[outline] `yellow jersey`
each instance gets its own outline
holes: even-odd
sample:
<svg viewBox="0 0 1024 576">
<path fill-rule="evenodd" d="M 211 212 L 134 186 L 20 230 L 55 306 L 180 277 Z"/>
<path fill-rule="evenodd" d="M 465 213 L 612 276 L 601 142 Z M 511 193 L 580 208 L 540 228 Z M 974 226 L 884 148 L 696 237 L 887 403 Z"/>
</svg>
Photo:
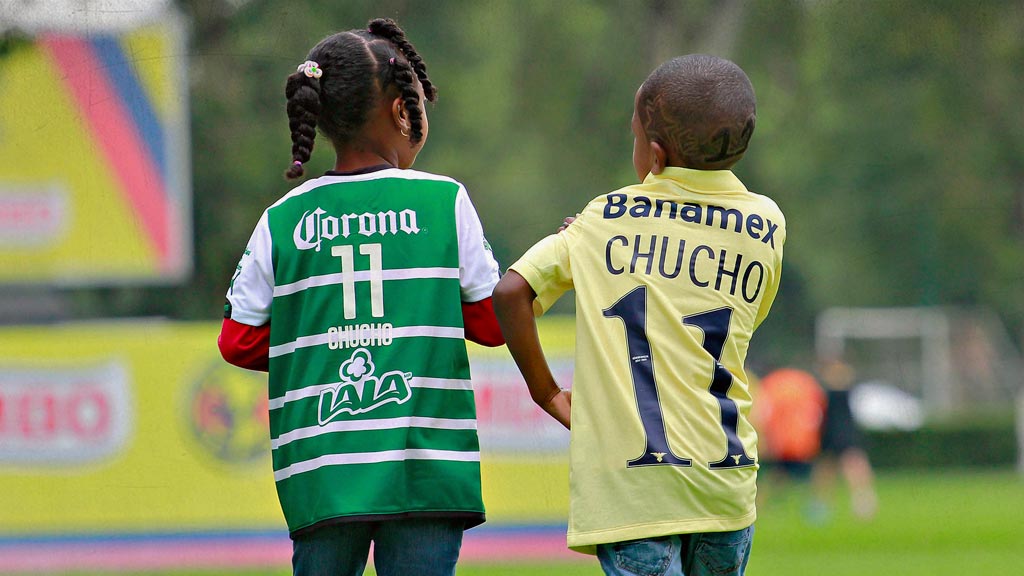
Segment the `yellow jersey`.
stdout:
<svg viewBox="0 0 1024 576">
<path fill-rule="evenodd" d="M 786 231 L 783 214 L 771 199 L 748 191 L 731 171 L 700 171 L 671 167 L 639 183 L 593 199 L 567 229 L 540 241 L 510 268 L 522 275 L 536 293 L 535 310 L 540 315 L 567 290 L 575 288 L 577 335 L 571 418 L 569 548 L 593 554 L 597 544 L 674 534 L 738 530 L 755 522 L 757 436 L 749 421 L 751 398 L 743 365 L 752 332 L 765 319 L 778 289 Z"/>
</svg>

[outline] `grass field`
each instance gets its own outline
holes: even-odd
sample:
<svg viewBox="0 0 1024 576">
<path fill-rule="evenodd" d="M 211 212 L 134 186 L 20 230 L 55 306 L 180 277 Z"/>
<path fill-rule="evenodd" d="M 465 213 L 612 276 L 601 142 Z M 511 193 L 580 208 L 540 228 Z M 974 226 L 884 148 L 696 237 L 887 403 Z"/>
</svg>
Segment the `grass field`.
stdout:
<svg viewBox="0 0 1024 576">
<path fill-rule="evenodd" d="M 754 548 L 747 574 L 754 576 L 806 575 L 859 576 L 882 574 L 889 576 L 1024 574 L 1024 478 L 1010 471 L 976 472 L 917 472 L 881 473 L 878 478 L 879 512 L 871 522 L 857 521 L 845 508 L 842 492 L 833 515 L 826 523 L 810 524 L 804 516 L 804 490 L 792 488 L 783 493 L 777 490 L 760 508 Z M 458 576 L 599 576 L 601 572 L 595 559 L 580 555 L 580 561 L 548 564 L 459 565 Z M 177 572 L 166 576 L 286 576 L 287 570 L 268 571 L 212 572 Z"/>
</svg>

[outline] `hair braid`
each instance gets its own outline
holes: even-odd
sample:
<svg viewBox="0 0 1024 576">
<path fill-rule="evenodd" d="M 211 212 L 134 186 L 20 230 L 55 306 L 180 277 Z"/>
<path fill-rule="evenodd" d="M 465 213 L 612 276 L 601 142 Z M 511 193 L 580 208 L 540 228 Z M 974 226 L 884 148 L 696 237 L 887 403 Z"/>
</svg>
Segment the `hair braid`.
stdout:
<svg viewBox="0 0 1024 576">
<path fill-rule="evenodd" d="M 292 143 L 292 164 L 284 175 L 290 180 L 304 176 L 303 164 L 310 159 L 318 131 L 337 147 L 348 145 L 359 140 L 375 107 L 397 91 L 410 123 L 410 139 L 414 144 L 423 140 L 425 120 L 417 79 L 427 100 L 434 101 L 436 90 L 427 77 L 425 65 L 399 26 L 389 19 L 371 20 L 366 28 L 335 33 L 321 40 L 308 54 L 306 59 L 317 63 L 322 72 L 321 78 L 312 78 L 299 71 L 287 77 L 285 92 Z"/>
<path fill-rule="evenodd" d="M 318 79 L 309 77 L 300 71 L 289 76 L 286 83 L 285 93 L 287 100 L 287 111 L 292 142 L 292 157 L 293 163 L 284 174 L 287 179 L 295 179 L 300 177 L 305 173 L 302 164 L 310 160 L 316 134 L 316 127 L 321 109 L 320 92 L 320 83 Z"/>
<path fill-rule="evenodd" d="M 426 66 L 421 57 L 406 37 L 404 32 L 393 19 L 384 18 L 371 20 L 368 25 L 368 31 L 372 34 L 390 41 L 399 49 L 408 61 L 420 82 L 427 100 L 431 102 L 435 101 L 437 93 L 427 74 Z"/>
<path fill-rule="evenodd" d="M 418 143 L 423 137 L 422 122 L 422 114 L 419 94 L 415 88 L 414 79 L 414 72 L 410 63 L 396 58 L 393 65 L 394 69 L 393 82 L 399 90 L 403 105 L 409 117 L 410 125 L 410 143 Z"/>
</svg>

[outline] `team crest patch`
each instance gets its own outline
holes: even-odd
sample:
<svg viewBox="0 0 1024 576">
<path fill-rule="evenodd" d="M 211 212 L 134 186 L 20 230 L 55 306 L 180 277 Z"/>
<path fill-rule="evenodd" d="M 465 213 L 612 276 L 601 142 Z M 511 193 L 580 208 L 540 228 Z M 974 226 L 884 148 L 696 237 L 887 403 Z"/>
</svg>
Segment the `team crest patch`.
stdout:
<svg viewBox="0 0 1024 576">
<path fill-rule="evenodd" d="M 319 394 L 318 421 L 321 426 L 325 425 L 343 414 L 356 415 L 368 412 L 389 403 L 403 404 L 411 398 L 410 380 L 413 374 L 399 371 L 389 371 L 378 377 L 373 375 L 375 368 L 370 352 L 364 348 L 357 348 L 339 369 L 340 383 L 334 387 L 325 389 Z"/>
<path fill-rule="evenodd" d="M 209 368 L 188 388 L 186 394 L 188 426 L 194 439 L 207 455 L 222 463 L 233 465 L 264 465 L 270 452 L 268 443 L 269 431 L 269 420 L 266 375 L 250 371 L 240 370 L 223 362 L 222 358 L 210 359 Z"/>
</svg>

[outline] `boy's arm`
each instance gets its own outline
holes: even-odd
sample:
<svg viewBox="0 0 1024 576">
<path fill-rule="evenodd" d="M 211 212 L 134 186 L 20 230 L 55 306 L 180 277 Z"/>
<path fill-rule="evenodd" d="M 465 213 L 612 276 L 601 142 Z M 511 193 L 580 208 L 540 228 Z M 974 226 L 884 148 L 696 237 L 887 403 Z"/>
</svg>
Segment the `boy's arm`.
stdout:
<svg viewBox="0 0 1024 576">
<path fill-rule="evenodd" d="M 555 381 L 541 347 L 533 311 L 533 304 L 536 294 L 524 278 L 512 269 L 496 285 L 493 295 L 493 300 L 498 320 L 509 350 L 522 373 L 534 402 L 568 429 L 570 424 L 571 391 L 561 389 Z"/>
</svg>

